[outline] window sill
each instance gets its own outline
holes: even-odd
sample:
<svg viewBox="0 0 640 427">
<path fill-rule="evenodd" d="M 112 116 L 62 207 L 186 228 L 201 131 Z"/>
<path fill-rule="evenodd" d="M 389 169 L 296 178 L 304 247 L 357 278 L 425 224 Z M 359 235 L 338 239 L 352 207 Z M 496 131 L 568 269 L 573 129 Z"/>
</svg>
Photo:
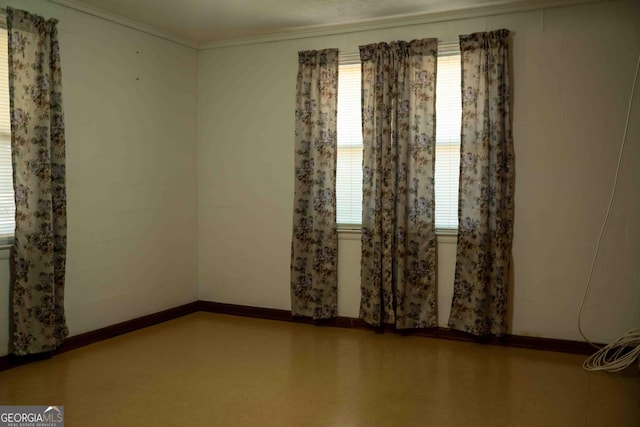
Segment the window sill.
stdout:
<svg viewBox="0 0 640 427">
<path fill-rule="evenodd" d="M 339 240 L 361 240 L 361 228 L 358 226 L 338 226 L 338 232 Z M 436 229 L 436 235 L 439 243 L 457 243 L 457 230 L 453 229 Z"/>
<path fill-rule="evenodd" d="M 13 246 L 13 237 L 12 235 L 9 239 L 5 236 L 0 238 L 0 260 L 2 260 L 9 259 L 11 255 L 11 250 Z"/>
<path fill-rule="evenodd" d="M 341 240 L 355 240 L 360 241 L 361 239 L 361 229 L 359 228 L 343 228 L 339 227 L 338 230 L 338 239 Z"/>
<path fill-rule="evenodd" d="M 4 250 L 8 250 L 12 248 L 13 247 L 14 239 L 14 235 L 4 234 L 0 236 L 0 251 Z"/>
</svg>

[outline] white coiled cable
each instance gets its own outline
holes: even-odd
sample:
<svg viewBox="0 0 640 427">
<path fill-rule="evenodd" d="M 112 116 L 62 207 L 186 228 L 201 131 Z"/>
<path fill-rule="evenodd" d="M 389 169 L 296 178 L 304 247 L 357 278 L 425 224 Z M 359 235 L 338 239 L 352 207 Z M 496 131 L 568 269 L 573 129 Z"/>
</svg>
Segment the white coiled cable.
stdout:
<svg viewBox="0 0 640 427">
<path fill-rule="evenodd" d="M 612 343 L 607 345 L 588 358 L 583 364 L 583 368 L 588 371 L 597 371 L 618 372 L 623 370 L 630 366 L 640 355 L 640 330 L 633 330 L 624 335 Z"/>
</svg>

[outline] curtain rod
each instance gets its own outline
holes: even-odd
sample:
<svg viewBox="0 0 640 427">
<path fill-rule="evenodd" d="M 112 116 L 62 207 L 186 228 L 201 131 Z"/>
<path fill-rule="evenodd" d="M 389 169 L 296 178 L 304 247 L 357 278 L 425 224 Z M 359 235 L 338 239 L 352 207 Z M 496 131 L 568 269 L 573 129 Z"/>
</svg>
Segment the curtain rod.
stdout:
<svg viewBox="0 0 640 427">
<path fill-rule="evenodd" d="M 439 41 L 438 43 L 439 53 L 451 53 L 459 51 L 459 41 Z M 348 60 L 351 58 L 359 58 L 360 53 L 356 51 L 341 51 L 339 54 L 340 57 L 346 59 L 344 60 Z"/>
</svg>

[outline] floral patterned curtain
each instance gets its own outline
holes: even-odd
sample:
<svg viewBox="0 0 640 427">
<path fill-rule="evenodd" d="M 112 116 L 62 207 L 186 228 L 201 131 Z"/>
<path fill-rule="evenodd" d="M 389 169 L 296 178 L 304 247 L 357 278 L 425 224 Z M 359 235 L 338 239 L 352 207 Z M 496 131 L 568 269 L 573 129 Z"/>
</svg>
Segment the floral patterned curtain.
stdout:
<svg viewBox="0 0 640 427">
<path fill-rule="evenodd" d="M 436 242 L 434 216 L 435 112 L 435 93 L 437 54 L 437 39 L 425 39 L 408 42 L 379 43 L 360 47 L 362 67 L 362 112 L 364 153 L 363 166 L 363 201 L 360 317 L 371 325 L 393 324 L 397 328 L 421 328 L 437 326 L 436 299 Z"/>
<path fill-rule="evenodd" d="M 337 259 L 338 243 L 336 219 L 336 199 L 337 125 L 338 49 L 328 49 L 317 51 L 299 51 L 299 66 L 297 78 L 295 138 L 295 173 L 294 208 L 291 266 L 291 302 L 293 315 L 323 319 L 337 316 Z"/>
<path fill-rule="evenodd" d="M 460 46 L 462 59 L 462 120 L 458 232 L 454 292 L 449 323 L 449 327 L 476 335 L 496 334 L 501 335 L 507 332 L 506 313 L 513 229 L 515 172 L 510 110 L 509 53 L 509 30 L 497 31 L 460 36 Z"/>
<path fill-rule="evenodd" d="M 64 310 L 64 293 L 66 250 L 66 228 L 65 144 L 60 61 L 56 20 L 45 21 L 42 17 L 7 7 L 7 24 L 9 44 L 9 79 L 11 98 L 12 155 L 16 211 L 15 241 L 13 250 L 12 311 L 11 351 L 18 356 L 55 350 L 68 334 Z"/>
</svg>

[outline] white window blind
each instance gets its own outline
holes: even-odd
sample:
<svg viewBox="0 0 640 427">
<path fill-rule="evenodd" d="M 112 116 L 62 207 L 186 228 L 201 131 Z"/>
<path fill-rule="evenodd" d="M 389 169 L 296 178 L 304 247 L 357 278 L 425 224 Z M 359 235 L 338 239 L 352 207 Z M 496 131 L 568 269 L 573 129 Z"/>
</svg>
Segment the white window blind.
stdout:
<svg viewBox="0 0 640 427">
<path fill-rule="evenodd" d="M 13 236 L 15 227 L 15 211 L 11 155 L 10 103 L 9 98 L 8 69 L 8 54 L 7 50 L 8 38 L 6 28 L 0 26 L 0 243 L 6 243 Z"/>
<path fill-rule="evenodd" d="M 436 229 L 458 229 L 458 201 L 461 119 L 461 60 L 459 52 L 452 54 L 440 54 L 438 58 L 437 71 L 436 100 L 436 152 L 435 175 L 435 221 Z"/>
<path fill-rule="evenodd" d="M 337 216 L 337 223 L 343 225 L 361 225 L 362 211 L 362 165 L 363 155 L 361 123 L 361 67 L 359 62 L 339 65 L 338 92 L 337 141 L 338 148 L 336 180 Z"/>
<path fill-rule="evenodd" d="M 438 61 L 436 96 L 436 112 L 437 116 L 435 180 L 435 223 L 438 230 L 457 229 L 461 116 L 461 75 L 460 56 L 458 52 L 439 54 Z M 361 68 L 359 63 L 345 63 L 340 65 L 338 84 L 338 116 L 337 121 L 338 143 L 337 176 L 337 223 L 341 225 L 357 225 L 361 224 L 362 208 L 362 144 L 361 121 Z"/>
</svg>

